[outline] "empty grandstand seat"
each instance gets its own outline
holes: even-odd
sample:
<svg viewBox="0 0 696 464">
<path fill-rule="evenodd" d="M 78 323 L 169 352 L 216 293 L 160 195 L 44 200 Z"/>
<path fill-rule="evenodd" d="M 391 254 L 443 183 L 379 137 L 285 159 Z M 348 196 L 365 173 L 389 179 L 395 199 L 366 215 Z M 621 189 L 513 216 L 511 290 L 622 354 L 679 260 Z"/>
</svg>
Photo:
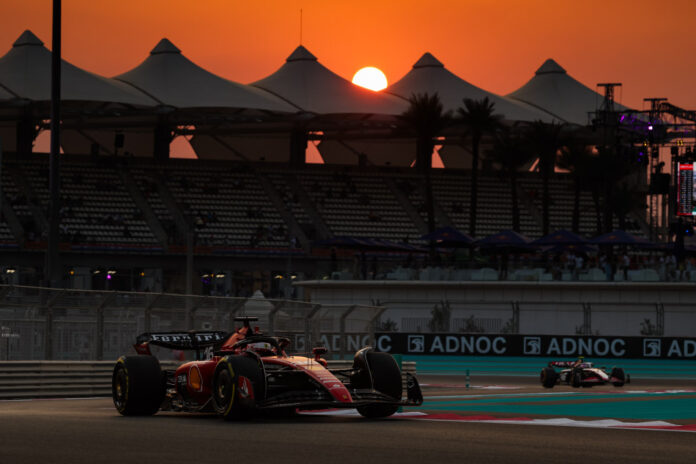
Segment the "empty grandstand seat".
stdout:
<svg viewBox="0 0 696 464">
<path fill-rule="evenodd" d="M 660 281 L 659 276 L 657 272 L 653 269 L 646 268 L 648 269 L 630 270 L 628 272 L 628 280 L 636 282 L 649 282 Z"/>
<path fill-rule="evenodd" d="M 579 274 L 579 281 L 606 281 L 606 273 L 602 270 L 598 268 L 589 268 L 586 272 Z"/>
<path fill-rule="evenodd" d="M 496 270 L 491 268 L 483 268 L 473 271 L 471 274 L 471 280 L 476 281 L 489 281 L 498 280 L 498 274 Z"/>
</svg>

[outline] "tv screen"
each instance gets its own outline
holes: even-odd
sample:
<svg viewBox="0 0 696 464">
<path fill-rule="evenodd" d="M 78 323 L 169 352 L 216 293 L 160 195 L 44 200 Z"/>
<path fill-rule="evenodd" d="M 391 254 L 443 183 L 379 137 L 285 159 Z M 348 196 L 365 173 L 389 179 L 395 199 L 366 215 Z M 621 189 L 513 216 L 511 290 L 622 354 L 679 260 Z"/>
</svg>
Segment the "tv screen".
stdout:
<svg viewBox="0 0 696 464">
<path fill-rule="evenodd" d="M 694 163 L 678 163 L 678 180 L 677 203 L 677 215 L 682 216 L 692 216 L 696 215 L 696 189 L 695 191 L 696 183 L 694 180 Z"/>
</svg>

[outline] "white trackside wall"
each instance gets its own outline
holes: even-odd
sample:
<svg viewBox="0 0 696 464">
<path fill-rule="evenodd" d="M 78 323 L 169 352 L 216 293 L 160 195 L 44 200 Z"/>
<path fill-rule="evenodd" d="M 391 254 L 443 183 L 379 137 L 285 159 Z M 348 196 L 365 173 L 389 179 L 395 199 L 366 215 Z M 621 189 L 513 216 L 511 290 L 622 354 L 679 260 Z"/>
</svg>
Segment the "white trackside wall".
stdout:
<svg viewBox="0 0 696 464">
<path fill-rule="evenodd" d="M 306 302 L 327 304 L 366 304 L 386 307 L 381 317 L 382 322 L 389 320 L 396 324 L 396 329 L 402 332 L 430 332 L 434 311 L 442 314 L 445 321 L 437 332 L 479 332 L 488 333 L 507 332 L 524 334 L 573 335 L 577 334 L 626 336 L 655 335 L 674 337 L 696 337 L 696 286 L 692 284 L 652 283 L 506 282 L 358 281 L 300 281 L 294 285 L 301 286 Z"/>
</svg>

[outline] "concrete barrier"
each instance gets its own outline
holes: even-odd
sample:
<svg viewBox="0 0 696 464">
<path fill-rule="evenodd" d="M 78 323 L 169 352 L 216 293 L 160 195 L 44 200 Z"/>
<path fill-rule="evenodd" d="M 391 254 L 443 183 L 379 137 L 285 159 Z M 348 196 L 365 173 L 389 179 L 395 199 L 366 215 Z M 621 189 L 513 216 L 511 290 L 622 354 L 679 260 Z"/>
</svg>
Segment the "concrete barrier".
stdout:
<svg viewBox="0 0 696 464">
<path fill-rule="evenodd" d="M 0 363 L 0 399 L 64 398 L 89 397 L 106 397 L 111 396 L 111 379 L 115 361 L 9 361 Z M 351 367 L 353 361 L 328 361 L 330 369 L 346 369 Z M 403 373 L 416 374 L 416 362 L 404 362 L 402 368 Z M 165 361 L 161 363 L 163 369 L 175 369 L 180 363 L 172 361 Z"/>
</svg>

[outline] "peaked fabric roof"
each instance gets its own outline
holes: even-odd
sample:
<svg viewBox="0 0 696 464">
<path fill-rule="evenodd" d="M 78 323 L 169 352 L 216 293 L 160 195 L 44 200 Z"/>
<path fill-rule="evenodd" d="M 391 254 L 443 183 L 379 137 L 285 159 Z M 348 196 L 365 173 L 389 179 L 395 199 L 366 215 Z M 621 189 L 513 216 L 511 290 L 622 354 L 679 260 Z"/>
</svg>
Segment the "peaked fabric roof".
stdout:
<svg viewBox="0 0 696 464">
<path fill-rule="evenodd" d="M 155 98 L 161 104 L 181 108 L 241 108 L 285 112 L 296 112 L 295 108 L 278 98 L 258 89 L 222 78 L 200 67 L 184 56 L 178 48 L 164 37 L 152 50 L 149 56 L 139 66 L 114 78 L 127 83 Z"/>
<path fill-rule="evenodd" d="M 565 69 L 552 59 L 547 59 L 538 69 L 533 77 L 524 85 L 507 96 L 518 101 L 527 103 L 550 113 L 566 122 L 582 125 L 587 125 L 589 121 L 589 113 L 597 110 L 603 102 L 604 97 L 568 75 Z M 629 109 L 617 104 L 616 109 L 620 111 Z"/>
<path fill-rule="evenodd" d="M 509 120 L 529 121 L 540 120 L 549 121 L 553 119 L 549 114 L 538 110 L 520 102 L 510 100 L 482 89 L 462 79 L 445 68 L 443 64 L 431 54 L 426 52 L 413 66 L 411 70 L 397 82 L 388 87 L 387 92 L 409 99 L 413 93 L 427 93 L 432 94 L 437 92 L 443 104 L 445 110 L 455 110 L 463 105 L 463 98 L 480 99 L 487 97 L 495 104 L 495 112 L 502 114 Z"/>
<path fill-rule="evenodd" d="M 9 93 L 16 97 L 36 101 L 49 101 L 51 97 L 51 68 L 52 54 L 31 31 L 27 30 L 15 41 L 12 49 L 0 59 L 0 85 Z M 80 69 L 62 59 L 61 72 L 61 100 L 66 101 L 90 101 L 120 103 L 143 106 L 153 106 L 155 102 L 147 96 L 127 85 Z"/>
<path fill-rule="evenodd" d="M 337 75 L 318 62 L 317 58 L 304 47 L 299 45 L 276 72 L 251 84 L 279 96 L 302 110 L 322 114 L 382 114 L 393 115 L 403 113 L 407 108 L 407 102 L 393 96 L 362 88 Z"/>
</svg>

